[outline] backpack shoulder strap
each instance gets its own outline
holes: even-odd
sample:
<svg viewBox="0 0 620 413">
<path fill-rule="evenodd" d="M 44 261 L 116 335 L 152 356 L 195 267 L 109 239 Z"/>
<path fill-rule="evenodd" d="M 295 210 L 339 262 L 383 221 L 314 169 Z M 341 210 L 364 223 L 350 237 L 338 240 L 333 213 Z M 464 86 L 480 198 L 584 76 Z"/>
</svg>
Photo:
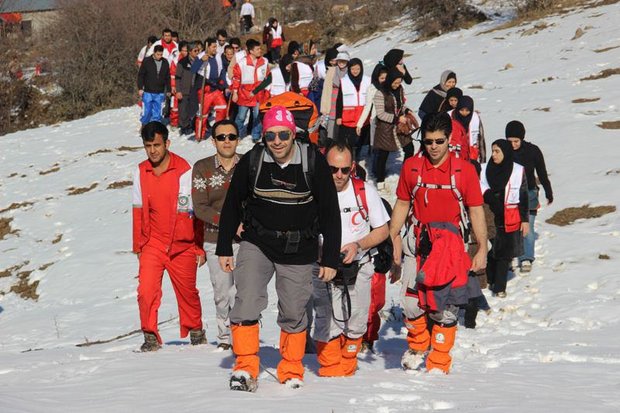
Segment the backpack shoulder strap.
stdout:
<svg viewBox="0 0 620 413">
<path fill-rule="evenodd" d="M 249 162 L 250 170 L 249 175 L 250 193 L 253 193 L 255 187 L 262 167 L 264 155 L 264 144 L 256 144 L 250 151 L 250 158 Z"/>
<path fill-rule="evenodd" d="M 361 179 L 354 177 L 351 178 L 357 206 L 358 204 L 359 211 L 365 221 L 368 222 L 369 220 L 369 212 L 366 195 L 365 188 L 365 182 Z"/>
<path fill-rule="evenodd" d="M 312 190 L 312 185 L 313 177 L 315 169 L 316 153 L 315 147 L 313 145 L 306 143 L 299 143 L 299 148 L 301 152 L 301 160 L 303 172 L 306 180 L 306 183 L 309 189 Z"/>
</svg>

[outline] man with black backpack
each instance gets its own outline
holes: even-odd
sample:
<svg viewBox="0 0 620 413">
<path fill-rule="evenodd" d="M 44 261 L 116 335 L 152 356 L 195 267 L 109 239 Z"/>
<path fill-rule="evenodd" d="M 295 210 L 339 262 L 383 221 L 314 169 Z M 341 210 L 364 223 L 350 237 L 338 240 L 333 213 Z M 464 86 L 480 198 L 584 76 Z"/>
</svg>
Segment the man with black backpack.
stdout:
<svg viewBox="0 0 620 413">
<path fill-rule="evenodd" d="M 366 331 L 371 294 L 370 290 L 374 269 L 372 258 L 374 248 L 388 238 L 389 232 L 388 226 L 389 216 L 376 189 L 370 184 L 355 177 L 355 167 L 351 148 L 345 141 L 327 148 L 326 156 L 338 194 L 342 232 L 341 260 L 336 277 L 330 283 L 318 277 L 319 268 L 315 266 L 313 282 L 313 298 L 315 309 L 315 326 L 313 336 L 316 342 L 318 360 L 320 365 L 319 376 L 328 377 L 354 375 L 357 368 L 357 355 L 361 347 L 363 335 Z"/>
<path fill-rule="evenodd" d="M 323 238 L 319 278 L 329 282 L 336 274 L 339 258 L 341 230 L 337 195 L 326 160 L 313 146 L 295 141 L 295 123 L 292 113 L 282 106 L 275 106 L 264 114 L 262 144 L 257 145 L 242 157 L 235 169 L 221 214 L 216 252 L 223 270 L 233 275 L 237 290 L 234 306 L 230 314 L 233 350 L 236 360 L 230 383 L 231 390 L 256 391 L 259 368 L 259 323 L 261 312 L 267 308 L 267 286 L 275 271 L 278 300 L 278 324 L 281 329 L 279 349 L 282 357 L 277 370 L 279 382 L 295 389 L 303 385 L 304 368 L 302 361 L 305 351 L 307 321 L 306 306 L 312 294 L 312 270 L 319 257 L 319 233 Z M 239 224 L 243 224 L 237 262 L 233 261 L 232 240 L 240 231 Z"/>
</svg>

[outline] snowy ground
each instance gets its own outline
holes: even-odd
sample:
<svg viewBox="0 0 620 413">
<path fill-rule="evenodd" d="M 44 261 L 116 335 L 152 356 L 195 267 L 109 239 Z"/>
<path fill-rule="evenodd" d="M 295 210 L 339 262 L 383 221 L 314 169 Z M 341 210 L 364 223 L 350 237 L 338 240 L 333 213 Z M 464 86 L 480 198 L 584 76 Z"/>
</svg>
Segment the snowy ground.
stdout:
<svg viewBox="0 0 620 413">
<path fill-rule="evenodd" d="M 537 225 L 537 260 L 530 276 L 517 276 L 509 283 L 507 299 L 489 298 L 494 312 L 480 315 L 478 330 L 459 330 L 451 374 L 405 374 L 398 365 L 406 344 L 399 322 L 385 324 L 376 354 L 362 358 L 356 377 L 343 379 L 318 379 L 316 357 L 306 356 L 306 387 L 297 391 L 285 389 L 264 371 L 256 394 L 231 393 L 226 389 L 233 356 L 216 352 L 214 343 L 194 349 L 178 338 L 176 319 L 161 326 L 166 346 L 155 354 L 134 354 L 142 339 L 138 334 L 107 344 L 76 348 L 77 343 L 112 338 L 139 328 L 136 295 L 137 260 L 130 251 L 130 188 L 108 189 L 110 184 L 129 180 L 132 169 L 142 158 L 136 108 L 107 111 L 81 120 L 4 136 L 0 160 L 0 210 L 25 201 L 33 203 L 0 213 L 18 232 L 0 240 L 0 271 L 24 264 L 8 276 L 0 276 L 0 337 L 0 412 L 209 411 L 388 412 L 424 410 L 535 412 L 564 411 L 620 412 L 620 362 L 618 308 L 620 297 L 620 220 L 617 212 L 561 228 L 543 221 L 567 206 L 620 204 L 618 132 L 597 127 L 603 121 L 620 121 L 620 75 L 586 82 L 579 79 L 620 66 L 620 34 L 617 28 L 620 5 L 616 4 L 545 19 L 546 27 L 528 35 L 534 24 L 481 34 L 493 25 L 489 23 L 421 43 L 410 43 L 410 33 L 401 27 L 360 45 L 351 53 L 365 60 L 367 72 L 389 47 L 399 46 L 407 51 L 406 61 L 416 79 L 408 91 L 409 104 L 417 108 L 424 92 L 437 83 L 441 71 L 450 67 L 459 75 L 459 86 L 474 97 L 485 126 L 488 144 L 502 136 L 505 123 L 515 118 L 525 121 L 529 139 L 543 148 L 555 191 L 555 204 L 542 208 Z M 275 326 L 276 304 L 273 296 L 263 322 L 261 353 L 263 364 L 272 371 L 278 362 L 278 332 Z M 213 341 L 216 332 L 207 267 L 198 272 L 208 336 Z M 193 161 L 214 152 L 209 142 L 197 144 L 173 135 L 171 149 Z M 30 282 L 38 281 L 39 301 L 25 300 L 8 290 L 17 282 L 16 273 L 31 270 Z M 164 321 L 176 316 L 175 300 L 167 280 L 159 320 Z M 400 162 L 395 162 L 389 182 L 394 187 Z M 69 196 L 70 188 L 88 188 L 96 184 L 90 191 Z M 396 302 L 397 286 L 389 289 L 387 303 Z M 571 41 L 578 27 L 586 33 Z M 581 98 L 600 100 L 584 103 L 571 103 Z"/>
</svg>

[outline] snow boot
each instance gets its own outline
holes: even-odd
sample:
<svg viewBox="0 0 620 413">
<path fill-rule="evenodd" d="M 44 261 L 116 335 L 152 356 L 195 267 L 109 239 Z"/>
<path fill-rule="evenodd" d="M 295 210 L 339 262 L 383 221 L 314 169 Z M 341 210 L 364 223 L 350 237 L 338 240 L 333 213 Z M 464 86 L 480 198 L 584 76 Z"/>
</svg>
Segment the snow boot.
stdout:
<svg viewBox="0 0 620 413">
<path fill-rule="evenodd" d="M 360 351 L 358 351 L 362 354 L 372 353 L 374 354 L 375 353 L 373 347 L 373 341 L 371 341 L 363 340 L 361 344 Z"/>
<path fill-rule="evenodd" d="M 340 336 L 339 336 L 327 342 L 316 341 L 317 353 L 317 358 L 320 366 L 318 373 L 319 377 L 339 377 L 344 376 L 341 364 L 342 355 L 340 339 Z"/>
<path fill-rule="evenodd" d="M 343 374 L 346 376 L 350 376 L 354 375 L 357 369 L 357 355 L 360 349 L 362 341 L 362 336 L 356 339 L 352 339 L 341 334 L 341 346 L 342 356 L 341 363 Z"/>
<path fill-rule="evenodd" d="M 232 345 L 227 343 L 219 343 L 217 346 L 217 350 L 222 351 L 227 351 L 231 349 L 232 347 Z"/>
<path fill-rule="evenodd" d="M 302 361 L 305 354 L 306 340 L 306 331 L 295 333 L 289 333 L 282 330 L 280 337 L 280 351 L 282 359 L 278 365 L 277 371 L 280 382 L 284 383 L 291 379 L 296 379 L 303 380 L 304 368 Z"/>
<path fill-rule="evenodd" d="M 284 384 L 287 388 L 293 389 L 297 389 L 303 387 L 304 383 L 303 380 L 301 380 L 296 378 L 292 378 L 287 380 L 286 380 Z"/>
<path fill-rule="evenodd" d="M 427 351 L 430 345 L 430 335 L 427 327 L 426 314 L 423 314 L 414 319 L 406 319 L 405 324 L 408 331 L 407 338 L 408 345 L 410 349 L 417 353 L 423 353 Z"/>
<path fill-rule="evenodd" d="M 232 375 L 229 382 L 230 390 L 237 391 L 256 392 L 258 385 L 257 379 L 252 377 L 248 372 L 241 370 L 235 370 Z"/>
<path fill-rule="evenodd" d="M 191 345 L 198 345 L 207 344 L 206 334 L 204 329 L 200 329 L 202 330 L 191 330 L 190 333 L 190 341 Z"/>
<path fill-rule="evenodd" d="M 456 323 L 446 326 L 439 323 L 434 325 L 432 333 L 431 342 L 432 349 L 429 354 L 426 361 L 426 367 L 428 371 L 436 368 L 442 370 L 445 374 L 449 373 L 452 359 L 449 353 L 455 342 L 456 330 Z"/>
<path fill-rule="evenodd" d="M 259 329 L 258 320 L 251 325 L 232 324 L 231 328 L 233 351 L 236 357 L 236 361 L 233 370 L 235 372 L 239 370 L 249 374 L 250 378 L 257 379 L 259 372 Z"/>
<path fill-rule="evenodd" d="M 161 346 L 158 341 L 157 336 L 153 333 L 144 332 L 144 342 L 141 347 L 140 350 L 142 352 L 150 352 L 160 350 Z"/>
<path fill-rule="evenodd" d="M 420 370 L 424 366 L 424 362 L 427 352 L 418 352 L 409 348 L 403 355 L 401 359 L 401 365 L 404 370 Z"/>
</svg>

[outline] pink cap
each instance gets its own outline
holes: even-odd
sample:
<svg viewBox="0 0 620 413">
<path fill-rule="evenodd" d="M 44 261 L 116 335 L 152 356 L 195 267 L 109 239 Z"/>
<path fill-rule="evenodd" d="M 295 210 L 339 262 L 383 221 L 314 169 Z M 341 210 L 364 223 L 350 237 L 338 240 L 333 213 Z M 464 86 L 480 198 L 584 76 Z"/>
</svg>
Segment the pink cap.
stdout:
<svg viewBox="0 0 620 413">
<path fill-rule="evenodd" d="M 294 133 L 296 132 L 296 126 L 294 118 L 291 112 L 283 106 L 279 105 L 273 107 L 266 112 L 263 119 L 262 126 L 264 132 L 273 127 L 278 126 L 283 126 L 289 129 Z"/>
</svg>

